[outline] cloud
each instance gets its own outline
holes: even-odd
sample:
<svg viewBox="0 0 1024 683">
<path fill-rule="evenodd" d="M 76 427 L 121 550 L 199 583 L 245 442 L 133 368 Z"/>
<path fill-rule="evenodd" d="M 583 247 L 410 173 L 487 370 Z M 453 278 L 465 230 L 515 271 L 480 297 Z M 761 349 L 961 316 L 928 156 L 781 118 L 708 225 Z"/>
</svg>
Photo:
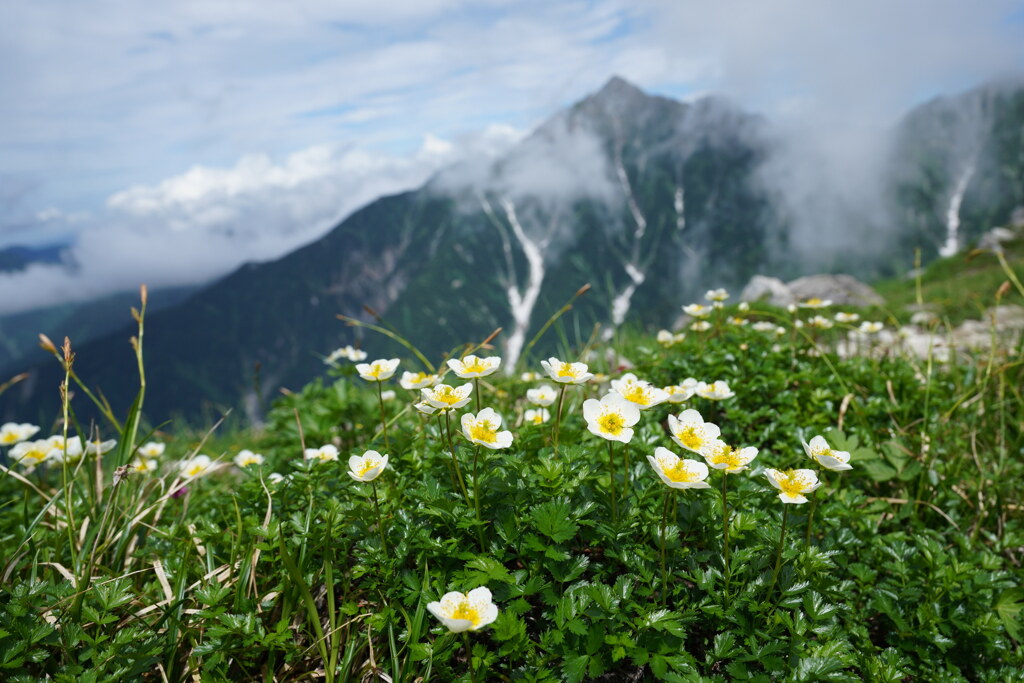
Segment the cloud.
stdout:
<svg viewBox="0 0 1024 683">
<path fill-rule="evenodd" d="M 40 222 L 89 223 L 84 227 L 76 225 L 78 237 L 60 265 L 34 265 L 21 272 L 0 274 L 0 313 L 9 313 L 61 302 L 85 300 L 145 283 L 151 287 L 202 283 L 222 275 L 244 262 L 273 259 L 317 238 L 351 212 L 378 197 L 419 186 L 442 167 L 467 157 L 482 158 L 502 152 L 522 136 L 517 130 L 496 125 L 477 134 L 450 141 L 429 135 L 415 153 L 405 157 L 376 154 L 358 147 L 315 146 L 289 155 L 278 164 L 265 155 L 248 155 L 229 168 L 199 166 L 150 186 L 135 186 L 110 196 L 101 214 L 88 218 L 48 210 L 38 217 Z"/>
</svg>

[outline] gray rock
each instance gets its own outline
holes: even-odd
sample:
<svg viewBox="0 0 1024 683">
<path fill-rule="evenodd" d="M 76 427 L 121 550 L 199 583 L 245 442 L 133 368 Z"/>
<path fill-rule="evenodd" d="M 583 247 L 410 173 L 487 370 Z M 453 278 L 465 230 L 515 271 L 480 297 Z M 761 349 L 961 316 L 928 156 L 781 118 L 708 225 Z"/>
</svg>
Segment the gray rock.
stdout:
<svg viewBox="0 0 1024 683">
<path fill-rule="evenodd" d="M 1012 230 L 1002 227 L 996 227 L 983 234 L 976 248 L 996 252 L 1002 251 L 1002 244 L 1014 239 L 1016 235 Z"/>
<path fill-rule="evenodd" d="M 826 300 L 831 300 L 834 305 L 870 306 L 884 304 L 883 298 L 869 286 L 849 275 L 843 274 L 830 275 L 826 274 L 820 274 L 802 277 L 788 283 L 788 288 L 797 299 L 801 301 L 815 297 Z"/>
<path fill-rule="evenodd" d="M 1013 304 L 1004 304 L 987 309 L 985 313 L 984 319 L 992 321 L 995 325 L 997 330 L 1002 331 L 1013 331 L 1024 330 L 1024 307 Z"/>
<path fill-rule="evenodd" d="M 786 284 L 777 278 L 760 275 L 754 275 L 744 288 L 740 296 L 740 300 L 750 302 L 763 301 L 778 306 L 785 307 L 795 302 L 795 297 Z"/>
</svg>

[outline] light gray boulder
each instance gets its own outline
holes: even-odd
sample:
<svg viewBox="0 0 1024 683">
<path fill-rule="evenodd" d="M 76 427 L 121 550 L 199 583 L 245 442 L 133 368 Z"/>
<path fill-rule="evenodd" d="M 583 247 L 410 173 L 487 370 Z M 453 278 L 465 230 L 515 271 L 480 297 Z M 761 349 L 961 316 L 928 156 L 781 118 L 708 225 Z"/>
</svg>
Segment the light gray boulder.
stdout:
<svg viewBox="0 0 1024 683">
<path fill-rule="evenodd" d="M 771 304 L 782 307 L 795 303 L 795 297 L 786 284 L 778 278 L 760 275 L 754 275 L 744 288 L 740 296 L 740 300 L 750 302 L 764 301 Z"/>
<path fill-rule="evenodd" d="M 802 277 L 788 283 L 788 287 L 796 299 L 801 301 L 815 297 L 825 300 L 831 300 L 834 305 L 871 306 L 884 304 L 883 298 L 869 286 L 849 275 L 843 274 L 820 274 Z"/>
</svg>

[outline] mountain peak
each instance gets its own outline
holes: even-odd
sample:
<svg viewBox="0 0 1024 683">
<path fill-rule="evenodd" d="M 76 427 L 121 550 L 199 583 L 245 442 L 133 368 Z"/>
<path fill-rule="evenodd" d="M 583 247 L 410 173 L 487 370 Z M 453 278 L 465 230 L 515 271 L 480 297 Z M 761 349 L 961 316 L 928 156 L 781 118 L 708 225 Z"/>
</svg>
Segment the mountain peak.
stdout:
<svg viewBox="0 0 1024 683">
<path fill-rule="evenodd" d="M 624 99 L 646 98 L 647 94 L 638 87 L 621 77 L 616 75 L 609 79 L 605 84 L 598 92 L 594 94 L 593 98 L 599 100 L 605 100 L 620 101 Z"/>
</svg>

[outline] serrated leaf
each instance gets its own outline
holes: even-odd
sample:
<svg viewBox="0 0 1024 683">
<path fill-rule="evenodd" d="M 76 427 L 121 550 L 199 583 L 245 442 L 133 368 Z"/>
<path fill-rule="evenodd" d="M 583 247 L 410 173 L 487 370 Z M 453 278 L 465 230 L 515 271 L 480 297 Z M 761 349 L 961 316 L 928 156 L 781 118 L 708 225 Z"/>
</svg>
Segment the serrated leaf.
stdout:
<svg viewBox="0 0 1024 683">
<path fill-rule="evenodd" d="M 574 537 L 580 526 L 570 518 L 570 507 L 567 501 L 560 499 L 556 499 L 534 507 L 530 512 L 537 530 L 557 543 L 561 543 Z"/>
<path fill-rule="evenodd" d="M 1024 588 L 1013 588 L 1005 591 L 1000 595 L 995 605 L 995 610 L 1006 631 L 1014 641 L 1021 642 L 1021 629 L 1020 616 L 1024 606 Z"/>
</svg>

